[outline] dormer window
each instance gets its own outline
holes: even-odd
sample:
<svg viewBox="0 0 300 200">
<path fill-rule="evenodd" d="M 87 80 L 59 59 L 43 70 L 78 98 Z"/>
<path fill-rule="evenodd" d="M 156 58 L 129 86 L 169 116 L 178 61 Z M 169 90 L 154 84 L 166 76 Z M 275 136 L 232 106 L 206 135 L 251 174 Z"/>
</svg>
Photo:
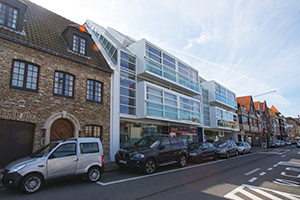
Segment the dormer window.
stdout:
<svg viewBox="0 0 300 200">
<path fill-rule="evenodd" d="M 22 32 L 23 28 L 24 14 L 27 6 L 24 4 L 18 1 L 4 0 L 0 0 L 0 26 L 6 27 L 17 31 Z"/>
<path fill-rule="evenodd" d="M 73 35 L 73 51 L 74 51 L 81 54 L 85 55 L 86 47 L 86 39 L 80 37 L 76 35 Z"/>
<path fill-rule="evenodd" d="M 78 54 L 82 56 L 89 56 L 89 48 L 88 48 L 90 44 L 90 34 L 84 31 L 85 32 L 80 31 L 78 26 L 74 25 L 70 25 L 63 31 L 62 35 L 70 52 L 72 52 Z"/>
</svg>

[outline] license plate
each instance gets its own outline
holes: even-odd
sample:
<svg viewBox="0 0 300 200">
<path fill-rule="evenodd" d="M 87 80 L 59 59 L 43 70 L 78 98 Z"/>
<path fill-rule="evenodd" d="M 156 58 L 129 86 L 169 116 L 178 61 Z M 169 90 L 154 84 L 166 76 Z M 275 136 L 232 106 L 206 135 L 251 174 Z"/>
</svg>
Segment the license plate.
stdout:
<svg viewBox="0 0 300 200">
<path fill-rule="evenodd" d="M 119 160 L 119 162 L 123 164 L 127 164 L 127 161 Z"/>
</svg>

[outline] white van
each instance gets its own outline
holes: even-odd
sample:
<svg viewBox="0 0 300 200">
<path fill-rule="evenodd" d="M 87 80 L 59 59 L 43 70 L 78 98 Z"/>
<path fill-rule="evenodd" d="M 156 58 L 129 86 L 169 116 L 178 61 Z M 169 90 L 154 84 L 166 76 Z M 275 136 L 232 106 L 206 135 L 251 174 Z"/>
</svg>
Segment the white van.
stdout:
<svg viewBox="0 0 300 200">
<path fill-rule="evenodd" d="M 87 180 L 91 182 L 95 182 L 99 180 L 104 171 L 103 152 L 103 148 L 99 138 L 68 138 L 68 139 L 56 141 L 50 143 L 38 150 L 27 157 L 14 161 L 6 166 L 0 177 L 4 186 L 8 188 L 19 187 L 25 193 L 32 193 L 38 191 L 43 185 L 46 182 L 54 180 L 75 177 L 82 176 L 86 176 Z"/>
</svg>

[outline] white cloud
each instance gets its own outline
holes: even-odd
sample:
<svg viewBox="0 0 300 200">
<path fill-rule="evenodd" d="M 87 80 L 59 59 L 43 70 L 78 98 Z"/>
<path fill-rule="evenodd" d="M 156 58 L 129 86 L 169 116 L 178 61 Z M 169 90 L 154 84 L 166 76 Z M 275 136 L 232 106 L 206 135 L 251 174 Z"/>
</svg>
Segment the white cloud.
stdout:
<svg viewBox="0 0 300 200">
<path fill-rule="evenodd" d="M 208 41 L 212 39 L 212 37 L 209 33 L 205 32 L 202 32 L 199 37 L 193 38 L 192 39 L 188 39 L 188 43 L 187 46 L 184 47 L 184 49 L 188 49 L 193 47 L 196 44 L 203 44 Z"/>
</svg>

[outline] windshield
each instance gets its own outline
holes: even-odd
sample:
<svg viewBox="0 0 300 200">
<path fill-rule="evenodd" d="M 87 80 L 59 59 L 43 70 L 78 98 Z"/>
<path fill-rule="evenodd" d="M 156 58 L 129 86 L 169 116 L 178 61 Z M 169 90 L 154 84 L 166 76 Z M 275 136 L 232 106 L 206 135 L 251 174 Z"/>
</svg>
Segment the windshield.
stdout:
<svg viewBox="0 0 300 200">
<path fill-rule="evenodd" d="M 188 149 L 192 150 L 197 149 L 199 149 L 202 145 L 202 143 L 191 143 L 187 145 Z"/>
<path fill-rule="evenodd" d="M 243 143 L 239 142 L 237 142 L 236 145 L 239 146 L 243 146 Z"/>
<path fill-rule="evenodd" d="M 146 146 L 151 148 L 155 148 L 158 147 L 159 143 L 160 145 L 160 140 L 158 139 L 147 137 L 145 137 L 143 138 L 137 142 L 136 141 L 135 146 Z"/>
<path fill-rule="evenodd" d="M 30 157 L 42 157 L 46 155 L 54 149 L 58 144 L 59 143 L 50 143 L 45 146 L 39 149 L 30 155 Z"/>
<path fill-rule="evenodd" d="M 227 142 L 217 142 L 213 144 L 215 145 L 213 146 L 218 147 L 226 147 L 227 146 Z"/>
</svg>

